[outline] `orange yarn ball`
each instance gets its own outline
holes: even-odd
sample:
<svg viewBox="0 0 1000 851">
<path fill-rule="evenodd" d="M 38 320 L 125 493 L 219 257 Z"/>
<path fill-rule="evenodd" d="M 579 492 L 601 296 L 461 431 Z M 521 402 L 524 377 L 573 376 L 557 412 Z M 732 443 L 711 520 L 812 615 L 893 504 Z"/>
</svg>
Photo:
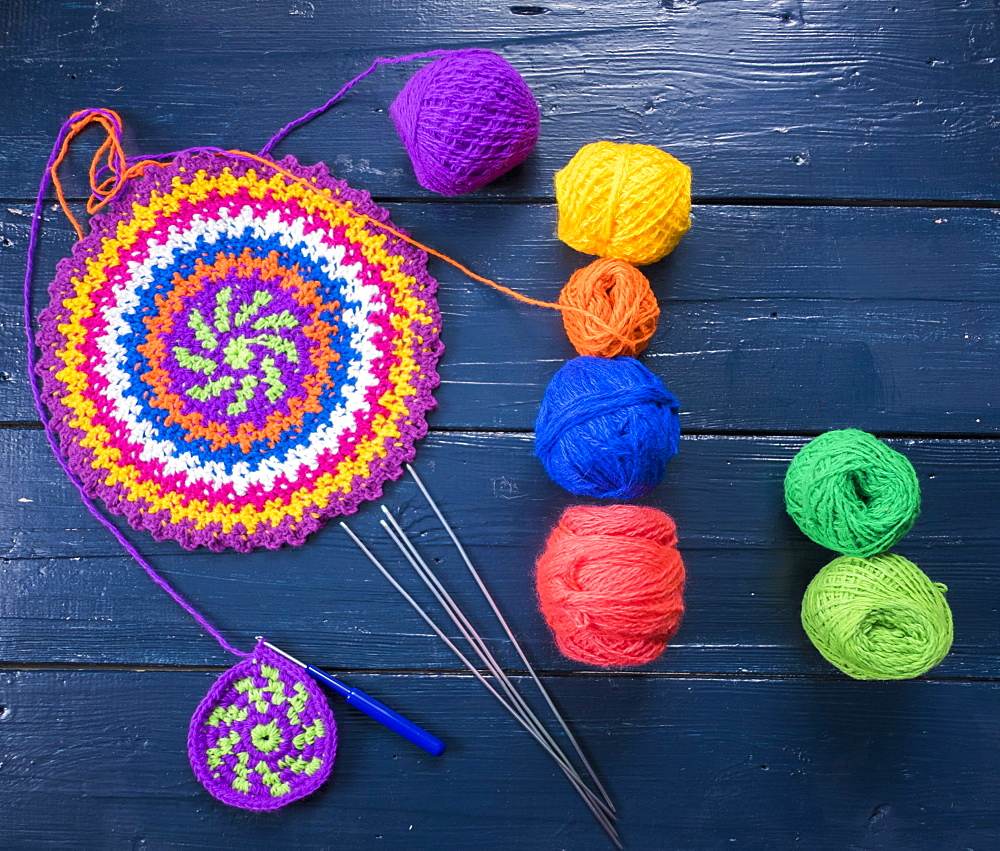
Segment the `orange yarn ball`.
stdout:
<svg viewBox="0 0 1000 851">
<path fill-rule="evenodd" d="M 563 655 L 584 663 L 603 666 L 640 665 L 658 658 L 677 629 L 683 612 L 684 565 L 677 549 L 676 525 L 668 515 L 654 508 L 627 505 L 581 506 L 568 507 L 550 536 L 545 550 L 537 563 L 536 581 L 541 610 Z"/>
<path fill-rule="evenodd" d="M 564 327 L 571 343 L 579 354 L 611 358 L 620 355 L 634 357 L 645 348 L 656 329 L 660 311 L 656 298 L 645 275 L 629 263 L 613 258 L 602 258 L 575 272 L 560 293 L 559 304 L 587 310 L 587 315 L 574 311 L 562 311 Z"/>
</svg>

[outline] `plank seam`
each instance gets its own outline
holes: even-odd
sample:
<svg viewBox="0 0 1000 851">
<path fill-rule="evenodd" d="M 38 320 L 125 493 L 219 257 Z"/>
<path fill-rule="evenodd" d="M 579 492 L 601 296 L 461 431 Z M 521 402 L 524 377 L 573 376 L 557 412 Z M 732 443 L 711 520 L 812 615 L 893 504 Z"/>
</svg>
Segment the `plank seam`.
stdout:
<svg viewBox="0 0 1000 851">
<path fill-rule="evenodd" d="M 682 680 L 688 679 L 722 681 L 773 681 L 796 680 L 858 682 L 842 674 L 737 672 L 693 672 L 575 670 L 571 671 L 536 668 L 537 675 L 552 679 L 576 678 L 611 679 L 659 679 Z M 0 673 L 57 672 L 198 673 L 220 674 L 232 666 L 153 664 L 132 665 L 116 663 L 38 663 L 0 662 Z M 472 675 L 464 669 L 440 668 L 436 669 L 414 668 L 341 668 L 323 664 L 324 670 L 347 677 L 356 675 L 442 677 L 456 678 L 472 680 Z M 910 680 L 914 682 L 969 683 L 1000 683 L 1000 677 L 927 675 Z M 528 671 L 515 668 L 504 668 L 508 674 L 515 677 L 528 677 Z"/>
<path fill-rule="evenodd" d="M 881 198 L 837 198 L 814 196 L 692 196 L 692 205 L 732 207 L 755 206 L 780 207 L 890 208 L 1000 209 L 1000 199 L 903 199 Z M 501 205 L 505 206 L 556 205 L 555 195 L 509 197 L 503 196 L 487 196 L 479 198 L 467 198 L 379 195 L 372 194 L 372 200 L 379 204 L 422 204 L 430 206 L 451 205 L 461 205 L 467 207 Z M 0 203 L 8 205 L 34 205 L 34 199 L 16 198 L 0 198 Z M 89 199 L 84 196 L 66 198 L 71 203 L 84 203 Z M 46 203 L 57 204 L 56 198 L 47 198 Z"/>
<path fill-rule="evenodd" d="M 682 437 L 703 438 L 717 438 L 780 439 L 796 438 L 809 439 L 824 433 L 827 429 L 810 431 L 728 430 L 711 430 L 682 428 Z M 873 432 L 880 438 L 934 441 L 982 441 L 991 442 L 1000 440 L 1000 432 L 967 433 L 957 432 L 953 433 L 929 432 L 917 433 L 878 429 Z M 533 429 L 454 426 L 435 426 L 428 429 L 428 435 L 508 435 L 529 437 L 534 435 Z M 0 421 L 0 429 L 42 431 L 42 424 L 37 421 Z"/>
</svg>

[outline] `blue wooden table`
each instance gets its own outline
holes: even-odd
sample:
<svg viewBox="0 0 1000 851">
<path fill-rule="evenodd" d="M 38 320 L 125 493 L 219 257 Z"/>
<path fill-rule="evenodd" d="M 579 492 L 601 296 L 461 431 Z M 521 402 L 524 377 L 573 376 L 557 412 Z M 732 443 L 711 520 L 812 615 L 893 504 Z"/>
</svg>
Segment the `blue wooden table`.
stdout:
<svg viewBox="0 0 1000 851">
<path fill-rule="evenodd" d="M 333 525 L 298 549 L 242 555 L 189 552 L 130 533 L 154 564 L 244 648 L 260 633 L 382 698 L 448 740 L 447 755 L 432 759 L 340 703 L 341 745 L 332 780 L 320 793 L 271 815 L 254 815 L 217 804 L 195 781 L 185 757 L 186 726 L 198 700 L 231 660 L 161 593 L 86 512 L 48 451 L 30 400 L 18 313 L 31 199 L 57 127 L 76 108 L 107 105 L 124 115 L 131 152 L 152 153 L 200 144 L 256 150 L 283 123 L 316 105 L 377 56 L 476 45 L 499 51 L 522 72 L 542 106 L 542 139 L 527 164 L 484 190 L 457 200 L 433 196 L 417 186 L 386 109 L 411 70 L 385 69 L 283 147 L 372 193 L 415 236 L 514 288 L 548 300 L 586 259 L 556 240 L 552 176 L 582 144 L 602 138 L 663 146 L 694 169 L 694 228 L 670 258 L 647 269 L 664 313 L 645 361 L 681 399 L 684 441 L 665 481 L 647 501 L 676 517 L 689 578 L 686 619 L 666 655 L 642 671 L 590 671 L 559 656 L 533 602 L 532 564 L 555 517 L 574 499 L 549 481 L 532 455 L 532 421 L 548 378 L 572 353 L 554 313 L 525 307 L 434 263 L 445 321 L 440 403 L 416 457 L 424 473 L 620 804 L 622 838 L 630 848 L 995 848 L 1000 846 L 1000 371 L 1000 8 L 991 0 L 560 0 L 540 7 L 478 0 L 8 0 L 0 4 L 0 634 L 0 847 L 608 848 L 586 810 L 539 748 L 502 712 Z M 858 683 L 837 674 L 809 644 L 797 621 L 802 590 L 830 554 L 806 541 L 783 512 L 780 482 L 790 457 L 812 434 L 847 425 L 872 430 L 911 458 L 923 484 L 924 515 L 897 549 L 947 586 L 956 624 L 953 653 L 927 676 L 912 682 Z M 411 483 L 396 483 L 383 499 L 431 549 L 448 550 Z M 36 298 L 73 241 L 69 225 L 49 207 Z M 489 639 L 511 670 L 520 666 L 495 629 Z M 374 536 L 377 506 L 366 505 L 355 525 Z M 444 559 L 441 573 L 465 589 L 458 565 Z"/>
</svg>

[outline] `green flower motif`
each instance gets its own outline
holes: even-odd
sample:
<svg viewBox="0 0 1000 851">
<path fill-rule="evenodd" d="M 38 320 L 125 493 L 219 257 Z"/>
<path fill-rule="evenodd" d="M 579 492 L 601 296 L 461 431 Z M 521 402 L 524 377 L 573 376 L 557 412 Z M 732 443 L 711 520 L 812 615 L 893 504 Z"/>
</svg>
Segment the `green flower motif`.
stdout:
<svg viewBox="0 0 1000 851">
<path fill-rule="evenodd" d="M 288 308 L 274 309 L 275 294 L 265 289 L 258 289 L 233 312 L 233 286 L 226 286 L 216 293 L 210 318 L 198 307 L 192 307 L 187 316 L 187 337 L 197 343 L 197 352 L 192 345 L 174 345 L 172 351 L 178 365 L 203 377 L 183 390 L 191 399 L 204 403 L 226 396 L 231 398 L 224 411 L 228 416 L 236 416 L 247 412 L 251 401 L 261 392 L 269 404 L 276 404 L 288 390 L 280 364 L 299 364 L 300 356 L 295 342 L 282 334 L 299 328 L 301 323 Z"/>
<path fill-rule="evenodd" d="M 251 740 L 254 746 L 263 753 L 269 753 L 279 747 L 283 740 L 279 728 L 274 720 L 266 724 L 259 724 L 251 730 Z"/>
</svg>

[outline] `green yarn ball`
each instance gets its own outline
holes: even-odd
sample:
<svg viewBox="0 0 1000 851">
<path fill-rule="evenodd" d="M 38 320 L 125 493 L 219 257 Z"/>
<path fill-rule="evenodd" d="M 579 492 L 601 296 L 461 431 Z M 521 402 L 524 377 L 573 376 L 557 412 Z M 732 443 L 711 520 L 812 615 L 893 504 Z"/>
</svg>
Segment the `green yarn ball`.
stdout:
<svg viewBox="0 0 1000 851">
<path fill-rule="evenodd" d="M 920 511 L 920 487 L 914 468 L 907 458 L 867 432 L 854 429 L 829 431 L 810 441 L 794 457 L 787 471 L 784 484 L 786 509 L 803 533 L 813 541 L 834 551 L 855 556 L 869 556 L 889 550 L 912 526 Z"/>
<path fill-rule="evenodd" d="M 893 554 L 881 554 L 869 559 L 843 555 L 826 565 L 811 582 L 803 598 L 801 618 L 803 626 L 810 639 L 824 657 L 847 675 L 860 680 L 889 680 L 914 678 L 933 668 L 947 655 L 953 640 L 952 614 L 944 595 L 946 585 L 932 582 L 913 562 Z"/>
</svg>

